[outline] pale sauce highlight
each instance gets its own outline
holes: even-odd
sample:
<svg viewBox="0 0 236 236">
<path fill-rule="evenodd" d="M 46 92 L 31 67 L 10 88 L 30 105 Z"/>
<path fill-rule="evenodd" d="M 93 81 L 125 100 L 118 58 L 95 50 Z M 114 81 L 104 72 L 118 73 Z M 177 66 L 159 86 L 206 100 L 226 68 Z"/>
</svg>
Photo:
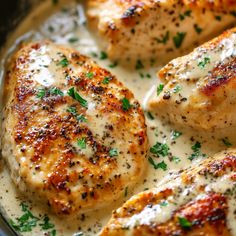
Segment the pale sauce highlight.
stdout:
<svg viewBox="0 0 236 236">
<path fill-rule="evenodd" d="M 84 233 L 80 235 L 96 235 L 107 222 L 111 216 L 112 211 L 120 206 L 126 200 L 134 194 L 162 183 L 166 179 L 168 179 L 169 173 L 187 167 L 192 163 L 188 158 L 192 153 L 191 146 L 198 141 L 202 144 L 201 152 L 210 155 L 226 148 L 222 140 L 226 136 L 232 145 L 236 145 L 236 128 L 231 128 L 222 130 L 205 132 L 195 131 L 186 127 L 179 127 L 162 120 L 157 117 L 152 118 L 145 110 L 149 141 L 151 147 L 157 142 L 167 143 L 170 148 L 171 156 L 155 159 L 158 162 L 165 161 L 168 170 L 156 169 L 149 163 L 144 176 L 134 190 L 127 189 L 127 193 L 124 193 L 124 197 L 114 203 L 110 206 L 97 211 L 80 215 L 76 219 L 64 218 L 59 218 L 48 212 L 44 208 L 33 201 L 33 199 L 27 200 L 19 193 L 10 178 L 9 172 L 4 163 L 0 169 L 0 180 L 1 184 L 0 197 L 0 206 L 5 212 L 8 219 L 14 219 L 22 215 L 20 204 L 23 201 L 28 202 L 34 215 L 38 216 L 47 214 L 57 230 L 57 236 L 77 235 L 75 233 Z M 147 69 L 135 70 L 135 68 L 127 69 L 115 64 L 107 59 L 100 60 L 101 49 L 97 45 L 95 40 L 86 27 L 86 20 L 81 5 L 72 1 L 61 1 L 61 4 L 53 5 L 51 1 L 45 1 L 32 12 L 18 27 L 8 40 L 2 59 L 6 61 L 9 55 L 16 49 L 20 42 L 33 40 L 50 39 L 58 43 L 75 48 L 83 54 L 90 56 L 102 66 L 109 70 L 132 91 L 145 109 L 147 101 L 156 90 L 156 84 L 160 83 L 156 77 L 156 72 L 160 69 L 162 65 Z M 38 226 L 32 231 L 23 235 L 45 235 Z M 171 139 L 174 129 L 183 134 L 175 140 Z M 160 222 L 169 217 L 163 213 L 161 209 L 157 209 L 158 216 L 162 217 Z M 49 58 L 44 58 L 44 63 L 50 63 Z M 201 160 L 201 156 L 194 161 L 196 164 Z M 4 62 L 1 66 L 1 70 L 4 71 Z M 47 78 L 49 83 L 54 78 Z M 43 81 L 38 81 L 44 85 Z"/>
</svg>

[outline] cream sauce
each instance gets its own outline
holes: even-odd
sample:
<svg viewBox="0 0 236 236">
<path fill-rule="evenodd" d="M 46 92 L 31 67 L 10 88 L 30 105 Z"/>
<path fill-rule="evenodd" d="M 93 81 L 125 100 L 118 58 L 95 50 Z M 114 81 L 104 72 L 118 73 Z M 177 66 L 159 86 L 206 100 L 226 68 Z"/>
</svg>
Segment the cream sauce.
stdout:
<svg viewBox="0 0 236 236">
<path fill-rule="evenodd" d="M 109 207 L 82 215 L 80 215 L 75 219 L 65 218 L 61 219 L 48 212 L 32 200 L 26 200 L 17 190 L 10 178 L 8 170 L 3 163 L 0 174 L 1 189 L 0 192 L 0 207 L 5 211 L 7 219 L 14 219 L 22 215 L 20 204 L 23 201 L 27 202 L 31 207 L 33 214 L 37 216 L 47 214 L 57 230 L 57 236 L 81 235 L 96 235 L 107 222 L 111 215 L 111 212 L 118 207 L 126 200 L 135 193 L 151 188 L 165 181 L 172 172 L 188 167 L 192 162 L 187 158 L 192 154 L 191 146 L 198 140 L 202 145 L 202 152 L 210 155 L 222 150 L 226 147 L 222 141 L 223 138 L 227 137 L 233 145 L 236 145 L 236 129 L 231 128 L 217 131 L 218 132 L 196 132 L 191 129 L 174 126 L 155 116 L 153 120 L 146 114 L 146 121 L 148 129 L 148 135 L 150 146 L 153 146 L 157 141 L 167 143 L 170 148 L 171 156 L 165 157 L 161 157 L 154 161 L 165 161 L 168 170 L 156 169 L 149 163 L 142 181 L 132 191 L 128 189 L 123 198 L 115 202 Z M 157 67 L 148 69 L 136 70 L 132 68 L 127 69 L 117 65 L 107 59 L 99 59 L 101 52 L 97 46 L 95 41 L 86 27 L 84 13 L 80 4 L 63 0 L 61 4 L 53 5 L 51 1 L 45 1 L 39 6 L 23 21 L 9 38 L 4 51 L 2 52 L 3 58 L 0 71 L 4 71 L 4 63 L 20 42 L 41 39 L 50 39 L 58 43 L 66 45 L 77 49 L 82 53 L 92 57 L 102 66 L 109 70 L 132 91 L 145 109 L 147 100 L 155 89 L 156 84 L 161 82 L 156 77 Z M 41 231 L 40 227 L 35 227 L 32 232 L 26 233 L 23 235 L 43 235 L 46 231 Z M 179 131 L 183 134 L 175 140 L 171 138 L 173 129 Z M 168 213 L 165 217 L 158 207 L 157 210 L 163 221 L 168 217 Z M 46 57 L 43 63 L 50 63 Z M 193 162 L 197 163 L 202 158 L 200 157 Z M 48 81 L 50 84 L 50 77 Z M 43 81 L 40 82 L 45 85 Z"/>
</svg>

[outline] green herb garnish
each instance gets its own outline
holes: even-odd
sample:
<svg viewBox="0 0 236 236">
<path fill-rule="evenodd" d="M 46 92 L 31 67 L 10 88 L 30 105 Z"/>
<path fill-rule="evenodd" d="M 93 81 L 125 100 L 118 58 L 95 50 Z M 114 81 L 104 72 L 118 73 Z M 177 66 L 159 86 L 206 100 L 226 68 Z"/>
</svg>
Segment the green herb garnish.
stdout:
<svg viewBox="0 0 236 236">
<path fill-rule="evenodd" d="M 37 226 L 37 222 L 39 221 L 39 218 L 35 217 L 28 208 L 28 207 L 25 203 L 21 203 L 21 208 L 24 213 L 22 216 L 16 219 L 17 222 L 15 222 L 12 220 L 9 222 L 13 228 L 17 231 L 22 232 L 28 232 L 32 231 L 33 228 Z"/>
<path fill-rule="evenodd" d="M 69 44 L 70 43 L 74 43 L 78 41 L 79 39 L 76 37 L 72 37 L 68 39 Z"/>
<path fill-rule="evenodd" d="M 200 149 L 201 149 L 201 145 L 200 142 L 197 141 L 191 148 L 193 152 L 191 155 L 188 159 L 192 161 L 193 160 L 199 157 L 200 156 L 206 157 L 206 154 L 203 154 Z"/>
<path fill-rule="evenodd" d="M 187 17 L 190 17 L 191 15 L 191 10 L 188 10 L 186 11 L 182 14 L 179 15 L 180 20 L 184 20 L 186 16 Z"/>
<path fill-rule="evenodd" d="M 153 154 L 157 155 L 158 156 L 162 156 L 164 157 L 168 155 L 170 149 L 169 148 L 167 144 L 166 143 L 162 143 L 158 142 L 150 148 L 150 152 Z"/>
<path fill-rule="evenodd" d="M 49 93 L 52 95 L 58 95 L 63 96 L 64 94 L 61 90 L 55 87 L 54 87 L 50 89 L 49 88 Z"/>
<path fill-rule="evenodd" d="M 115 68 L 118 64 L 118 62 L 114 62 L 114 63 L 107 65 L 111 68 Z"/>
<path fill-rule="evenodd" d="M 223 138 L 222 141 L 226 147 L 231 147 L 232 145 L 233 144 L 229 141 L 227 137 L 225 138 Z"/>
<path fill-rule="evenodd" d="M 115 148 L 113 148 L 109 150 L 109 156 L 111 157 L 118 156 L 118 150 Z"/>
<path fill-rule="evenodd" d="M 102 51 L 100 54 L 99 59 L 104 60 L 108 58 L 107 54 L 105 53 L 107 52 Z"/>
<path fill-rule="evenodd" d="M 124 196 L 127 197 L 128 195 L 128 187 L 125 188 Z"/>
<path fill-rule="evenodd" d="M 215 18 L 217 21 L 221 21 L 221 16 L 215 16 Z"/>
<path fill-rule="evenodd" d="M 124 111 L 128 111 L 132 106 L 127 98 L 124 98 L 121 100 L 122 104 L 122 110 Z"/>
<path fill-rule="evenodd" d="M 149 112 L 148 110 L 147 115 L 150 120 L 154 120 L 154 117 L 151 112 Z"/>
<path fill-rule="evenodd" d="M 196 24 L 194 24 L 194 28 L 197 33 L 200 34 L 201 33 L 203 29 L 201 28 Z"/>
<path fill-rule="evenodd" d="M 105 77 L 102 82 L 104 84 L 109 84 L 109 83 L 112 78 L 110 77 Z"/>
<path fill-rule="evenodd" d="M 69 64 L 69 60 L 68 62 L 67 58 L 63 58 L 57 65 L 61 65 L 63 67 L 67 67 Z"/>
<path fill-rule="evenodd" d="M 182 132 L 175 130 L 174 129 L 171 133 L 171 140 L 175 140 L 182 135 Z"/>
<path fill-rule="evenodd" d="M 43 223 L 39 224 L 43 230 L 46 230 L 54 228 L 54 224 L 51 223 L 49 217 L 47 216 L 46 215 L 43 219 Z"/>
<path fill-rule="evenodd" d="M 42 99 L 44 96 L 45 98 L 46 93 L 46 89 L 38 89 L 38 94 L 37 92 L 36 97 Z"/>
<path fill-rule="evenodd" d="M 82 138 L 77 140 L 77 144 L 80 148 L 81 149 L 86 149 L 86 138 Z"/>
<path fill-rule="evenodd" d="M 167 206 L 168 204 L 168 202 L 167 201 L 163 201 L 158 204 L 161 206 Z"/>
<path fill-rule="evenodd" d="M 154 39 L 158 42 L 156 43 L 161 43 L 165 45 L 169 39 L 169 31 L 168 31 L 164 34 L 166 35 L 164 35 L 160 38 L 156 38 Z"/>
<path fill-rule="evenodd" d="M 179 93 L 181 90 L 182 88 L 178 83 L 173 90 L 174 93 Z"/>
<path fill-rule="evenodd" d="M 166 171 L 167 169 L 167 165 L 164 161 L 157 163 L 155 163 L 153 159 L 150 157 L 149 156 L 148 160 L 150 164 L 155 168 L 153 169 L 163 169 L 161 170 Z"/>
<path fill-rule="evenodd" d="M 157 88 L 157 95 L 159 96 L 161 92 L 162 92 L 164 88 L 164 84 L 159 84 L 159 86 Z"/>
<path fill-rule="evenodd" d="M 203 69 L 203 67 L 204 69 L 206 65 L 210 63 L 210 58 L 208 57 L 204 57 L 203 61 L 200 61 L 198 64 L 199 67 Z"/>
<path fill-rule="evenodd" d="M 92 79 L 94 77 L 94 73 L 92 72 L 88 72 L 87 74 L 86 72 L 86 77 L 90 79 Z"/>
<path fill-rule="evenodd" d="M 68 91 L 68 95 L 72 97 L 73 99 L 77 100 L 80 104 L 82 106 L 86 108 L 88 108 L 88 102 L 80 96 L 78 92 L 76 92 L 74 87 L 70 88 Z"/>
<path fill-rule="evenodd" d="M 176 36 L 173 37 L 173 41 L 176 48 L 180 48 L 186 35 L 186 33 L 184 32 L 178 32 Z"/>
<path fill-rule="evenodd" d="M 178 217 L 180 226 L 185 229 L 188 229 L 192 227 L 192 223 L 184 217 Z"/>
<path fill-rule="evenodd" d="M 176 164 L 180 162 L 181 161 L 179 157 L 173 156 L 173 159 L 172 159 Z"/>
<path fill-rule="evenodd" d="M 78 114 L 76 108 L 74 107 L 69 107 L 67 110 L 67 112 L 71 113 L 77 120 L 77 121 L 82 122 L 86 122 L 87 120 L 84 115 L 80 114 Z"/>
<path fill-rule="evenodd" d="M 135 68 L 137 69 L 135 70 L 139 70 L 144 68 L 144 66 L 141 60 L 137 60 Z"/>
</svg>

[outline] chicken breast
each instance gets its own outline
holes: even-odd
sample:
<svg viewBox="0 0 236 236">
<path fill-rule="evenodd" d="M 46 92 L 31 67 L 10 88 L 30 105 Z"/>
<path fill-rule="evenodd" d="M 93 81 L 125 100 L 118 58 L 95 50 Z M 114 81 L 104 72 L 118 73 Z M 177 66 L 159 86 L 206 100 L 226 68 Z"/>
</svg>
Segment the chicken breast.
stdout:
<svg viewBox="0 0 236 236">
<path fill-rule="evenodd" d="M 114 212 L 110 221 L 100 234 L 100 236 L 123 236 L 127 235 L 142 236 L 156 235 L 161 236 L 172 236 L 176 235 L 197 236 L 203 235 L 210 236 L 232 236 L 236 234 L 236 152 L 234 149 L 222 152 L 208 159 L 201 162 L 198 166 L 192 167 L 171 177 L 171 180 L 156 188 L 141 193 L 134 196 L 129 200 L 120 208 Z"/>
<path fill-rule="evenodd" d="M 146 163 L 147 140 L 144 116 L 139 103 L 134 98 L 133 94 L 126 88 L 108 71 L 99 67 L 96 63 L 74 50 L 48 42 L 37 42 L 25 45 L 17 52 L 11 60 L 6 81 L 6 105 L 4 110 L 3 133 L 3 155 L 10 168 L 13 180 L 22 192 L 48 203 L 52 210 L 59 214 L 72 214 L 98 208 L 110 203 L 122 194 L 127 186 L 133 186 L 142 174 Z"/>
<path fill-rule="evenodd" d="M 97 32 L 101 40 L 100 44 L 107 51 L 110 58 L 114 60 L 119 60 L 125 62 L 136 62 L 138 68 L 143 60 L 151 61 L 166 62 L 169 60 L 181 55 L 185 52 L 219 34 L 230 25 L 235 24 L 236 2 L 231 0 L 219 1 L 201 0 L 203 1 L 181 0 L 166 0 L 162 1 L 158 0 L 131 0 L 127 1 L 123 0 L 86 0 L 88 22 L 93 32 Z"/>
<path fill-rule="evenodd" d="M 149 103 L 150 109 L 154 111 L 159 115 L 167 116 L 171 121 L 197 128 L 209 129 L 210 128 L 222 128 L 236 124 L 236 28 L 235 28 L 224 33 L 218 37 L 196 49 L 188 55 L 174 60 L 167 64 L 158 74 L 164 83 L 158 85 L 157 92 L 152 98 Z"/>
</svg>

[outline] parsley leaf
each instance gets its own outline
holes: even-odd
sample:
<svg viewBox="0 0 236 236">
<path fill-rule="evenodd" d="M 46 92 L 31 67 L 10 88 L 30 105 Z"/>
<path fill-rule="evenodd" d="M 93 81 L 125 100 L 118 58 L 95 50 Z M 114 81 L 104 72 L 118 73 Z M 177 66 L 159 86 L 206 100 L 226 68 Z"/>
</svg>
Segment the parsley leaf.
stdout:
<svg viewBox="0 0 236 236">
<path fill-rule="evenodd" d="M 150 164 L 155 168 L 153 169 L 163 169 L 161 170 L 166 171 L 167 169 L 167 165 L 164 161 L 157 163 L 155 163 L 153 159 L 150 157 L 149 156 L 148 160 Z"/>
<path fill-rule="evenodd" d="M 139 70 L 144 68 L 144 66 L 141 60 L 137 60 L 135 68 L 137 69 L 135 70 Z"/>
<path fill-rule="evenodd" d="M 181 161 L 179 157 L 173 156 L 173 159 L 172 159 L 176 164 L 180 162 Z"/>
<path fill-rule="evenodd" d="M 182 14 L 179 15 L 180 20 L 184 20 L 186 16 L 190 17 L 191 15 L 191 10 L 188 10 L 186 11 Z"/>
<path fill-rule="evenodd" d="M 128 187 L 125 187 L 124 197 L 127 197 L 128 195 Z"/>
<path fill-rule="evenodd" d="M 149 111 L 147 112 L 147 116 L 150 120 L 154 120 L 154 118 L 153 114 Z"/>
<path fill-rule="evenodd" d="M 81 150 L 82 149 L 86 149 L 86 138 L 80 138 L 82 139 L 78 139 L 77 142 L 77 143 Z"/>
<path fill-rule="evenodd" d="M 158 204 L 161 206 L 167 206 L 168 204 L 168 202 L 167 201 L 163 201 Z"/>
<path fill-rule="evenodd" d="M 181 91 L 182 88 L 178 83 L 173 90 L 174 93 L 177 93 Z"/>
<path fill-rule="evenodd" d="M 118 64 L 118 62 L 114 62 L 114 63 L 107 65 L 111 68 L 115 68 Z"/>
<path fill-rule="evenodd" d="M 177 35 L 173 37 L 173 41 L 176 48 L 180 48 L 186 35 L 186 33 L 184 32 L 177 32 Z"/>
<path fill-rule="evenodd" d="M 159 96 L 161 92 L 162 92 L 164 88 L 164 84 L 159 84 L 159 86 L 157 88 L 157 95 Z"/>
<path fill-rule="evenodd" d="M 192 161 L 193 160 L 199 157 L 200 156 L 206 157 L 206 154 L 203 154 L 200 149 L 201 149 L 201 145 L 198 141 L 190 148 L 194 151 L 193 152 L 189 158 L 188 159 Z"/>
<path fill-rule="evenodd" d="M 201 33 L 203 29 L 201 28 L 196 24 L 194 24 L 194 28 L 197 33 L 200 34 Z"/>
<path fill-rule="evenodd" d="M 106 53 L 107 52 L 102 51 L 100 54 L 100 55 L 99 59 L 104 60 L 108 58 L 108 57 Z"/>
<path fill-rule="evenodd" d="M 46 215 L 43 219 L 43 223 L 39 224 L 43 230 L 47 230 L 53 228 L 54 228 L 54 224 L 50 223 L 49 217 L 47 216 Z"/>
<path fill-rule="evenodd" d="M 54 87 L 50 89 L 49 92 L 51 95 L 58 95 L 63 96 L 64 94 L 61 90 L 55 87 Z"/>
<path fill-rule="evenodd" d="M 187 229 L 191 228 L 192 227 L 192 223 L 184 217 L 178 217 L 179 223 L 182 228 Z"/>
<path fill-rule="evenodd" d="M 128 111 L 132 106 L 127 98 L 124 98 L 121 100 L 122 104 L 122 110 L 124 111 Z"/>
<path fill-rule="evenodd" d="M 171 140 L 175 140 L 182 135 L 182 132 L 175 130 L 174 129 L 171 133 Z"/>
<path fill-rule="evenodd" d="M 86 77 L 90 79 L 92 79 L 94 77 L 94 73 L 92 72 L 88 72 L 87 74 L 86 72 Z"/>
<path fill-rule="evenodd" d="M 74 87 L 70 88 L 68 91 L 68 95 L 72 97 L 73 99 L 77 100 L 80 104 L 82 106 L 86 108 L 88 108 L 88 102 L 80 96 L 78 92 L 76 92 Z"/>
<path fill-rule="evenodd" d="M 109 150 L 109 156 L 111 157 L 118 156 L 118 150 L 115 148 L 113 148 Z"/>
<path fill-rule="evenodd" d="M 210 63 L 210 58 L 208 57 L 204 57 L 203 61 L 200 61 L 198 64 L 199 67 L 203 69 L 203 67 L 204 69 L 206 65 Z"/>
<path fill-rule="evenodd" d="M 161 43 L 165 45 L 169 39 L 169 31 L 167 31 L 165 35 L 164 35 L 160 38 L 156 38 L 154 39 L 158 42 L 156 43 Z"/>
<path fill-rule="evenodd" d="M 38 94 L 37 92 L 36 97 L 42 99 L 44 96 L 45 98 L 46 93 L 46 89 L 41 89 L 43 88 L 39 89 L 38 90 Z"/>
<path fill-rule="evenodd" d="M 69 44 L 70 43 L 74 43 L 78 41 L 79 39 L 76 37 L 72 37 L 68 39 Z"/>
<path fill-rule="evenodd" d="M 76 108 L 74 107 L 69 107 L 68 109 L 67 107 L 67 112 L 71 113 L 77 120 L 77 121 L 82 122 L 86 122 L 87 120 L 84 115 L 80 114 L 78 114 Z"/>
<path fill-rule="evenodd" d="M 104 84 L 109 84 L 109 83 L 112 78 L 110 77 L 105 77 L 102 82 Z"/>
<path fill-rule="evenodd" d="M 150 152 L 158 156 L 163 156 L 163 157 L 167 156 L 169 152 L 169 148 L 167 144 L 165 143 L 163 143 L 157 142 L 155 145 L 150 148 Z"/>
<path fill-rule="evenodd" d="M 63 58 L 57 65 L 61 65 L 63 67 L 67 67 L 69 64 L 69 60 L 68 62 L 67 58 Z"/>
<path fill-rule="evenodd" d="M 225 138 L 223 138 L 222 141 L 226 147 L 231 147 L 232 145 L 233 144 L 229 141 L 227 137 Z"/>
</svg>

